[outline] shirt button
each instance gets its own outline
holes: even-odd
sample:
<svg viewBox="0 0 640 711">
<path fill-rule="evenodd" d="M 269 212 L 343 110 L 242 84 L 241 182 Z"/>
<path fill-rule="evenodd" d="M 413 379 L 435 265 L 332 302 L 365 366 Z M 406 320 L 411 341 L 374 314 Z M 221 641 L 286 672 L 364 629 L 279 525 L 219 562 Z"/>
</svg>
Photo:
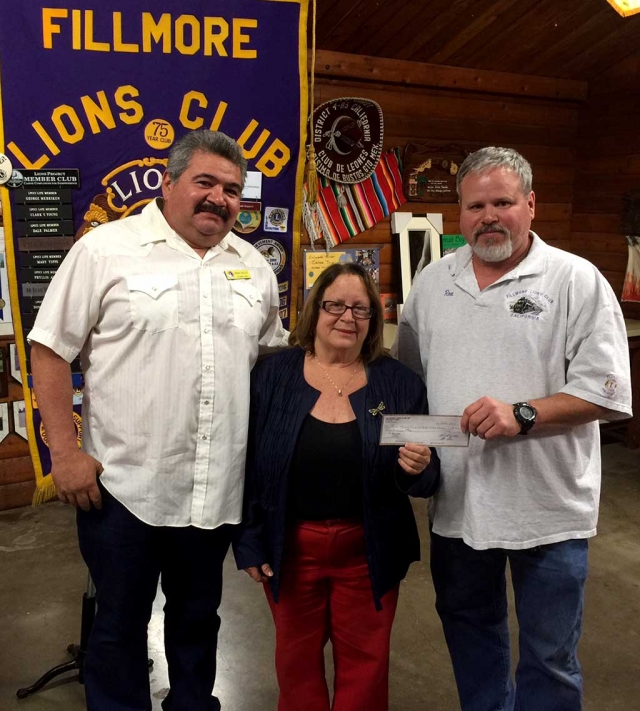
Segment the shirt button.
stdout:
<svg viewBox="0 0 640 711">
<path fill-rule="evenodd" d="M 211 366 L 207 366 L 209 365 L 205 366 L 205 370 L 210 370 L 211 368 Z"/>
<path fill-rule="evenodd" d="M 207 435 L 203 435 L 202 438 L 203 440 L 207 440 Z"/>
<path fill-rule="evenodd" d="M 206 329 L 205 327 L 204 332 L 205 333 L 209 333 L 209 329 Z"/>
<path fill-rule="evenodd" d="M 209 400 L 205 400 L 204 403 L 205 405 L 209 405 L 210 403 L 210 401 Z"/>
<path fill-rule="evenodd" d="M 208 296 L 205 292 L 205 294 L 203 294 L 203 298 L 208 298 Z"/>
</svg>

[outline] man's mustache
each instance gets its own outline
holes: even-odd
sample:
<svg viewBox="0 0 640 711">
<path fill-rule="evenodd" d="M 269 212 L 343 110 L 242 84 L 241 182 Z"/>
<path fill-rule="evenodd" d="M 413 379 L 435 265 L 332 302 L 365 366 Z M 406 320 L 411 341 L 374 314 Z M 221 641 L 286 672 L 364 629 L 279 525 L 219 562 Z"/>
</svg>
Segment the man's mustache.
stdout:
<svg viewBox="0 0 640 711">
<path fill-rule="evenodd" d="M 229 219 L 229 215 L 228 211 L 225 207 L 216 205 L 209 202 L 204 200 L 197 205 L 195 213 L 203 212 L 207 212 L 219 216 L 223 221 L 227 221 Z"/>
<path fill-rule="evenodd" d="M 474 238 L 476 238 L 481 235 L 490 232 L 497 232 L 509 236 L 509 231 L 503 228 L 496 223 L 491 223 L 493 224 L 484 225 L 476 229 L 473 234 Z"/>
</svg>

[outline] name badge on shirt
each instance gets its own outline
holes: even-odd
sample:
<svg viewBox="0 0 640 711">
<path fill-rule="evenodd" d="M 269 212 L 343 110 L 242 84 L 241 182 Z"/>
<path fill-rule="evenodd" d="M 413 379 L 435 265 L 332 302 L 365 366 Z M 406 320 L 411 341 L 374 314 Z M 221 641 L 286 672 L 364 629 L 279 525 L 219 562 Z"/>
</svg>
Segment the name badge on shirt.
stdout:
<svg viewBox="0 0 640 711">
<path fill-rule="evenodd" d="M 236 279 L 251 279 L 251 272 L 247 269 L 225 269 L 224 274 L 230 282 Z"/>
<path fill-rule="evenodd" d="M 224 273 L 228 280 L 242 280 L 251 279 L 251 274 L 249 270 L 225 270 Z"/>
</svg>

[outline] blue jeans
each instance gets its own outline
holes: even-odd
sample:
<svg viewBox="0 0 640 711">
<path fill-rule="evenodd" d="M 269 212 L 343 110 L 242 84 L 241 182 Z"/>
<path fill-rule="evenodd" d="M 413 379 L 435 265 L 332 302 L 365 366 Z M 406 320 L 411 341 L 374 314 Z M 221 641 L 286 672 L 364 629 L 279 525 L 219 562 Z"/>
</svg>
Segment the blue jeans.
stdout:
<svg viewBox="0 0 640 711">
<path fill-rule="evenodd" d="M 582 680 L 576 652 L 581 631 L 588 548 L 587 540 L 570 540 L 523 550 L 492 549 L 475 551 L 460 539 L 443 537 L 431 532 L 431 568 L 436 594 L 436 608 L 441 619 L 453 665 L 462 711 L 579 711 L 582 707 Z M 510 668 L 510 643 L 507 623 L 506 570 L 507 559 L 510 565 L 519 630 L 519 661 L 513 683 Z"/>
<path fill-rule="evenodd" d="M 217 638 L 220 622 L 217 612 L 222 592 L 222 564 L 230 542 L 230 526 L 207 530 L 190 527 L 153 527 L 139 520 L 101 486 L 103 505 L 102 510 L 78 511 L 77 520 L 80 548 L 96 587 L 97 597 L 97 612 L 90 636 L 85 664 L 85 687 L 88 711 L 150 711 L 151 706 L 147 648 L 147 629 L 160 577 L 166 600 L 164 611 L 165 649 L 171 690 L 162 705 L 165 711 L 220 711 L 219 700 L 212 695 L 216 672 Z"/>
</svg>

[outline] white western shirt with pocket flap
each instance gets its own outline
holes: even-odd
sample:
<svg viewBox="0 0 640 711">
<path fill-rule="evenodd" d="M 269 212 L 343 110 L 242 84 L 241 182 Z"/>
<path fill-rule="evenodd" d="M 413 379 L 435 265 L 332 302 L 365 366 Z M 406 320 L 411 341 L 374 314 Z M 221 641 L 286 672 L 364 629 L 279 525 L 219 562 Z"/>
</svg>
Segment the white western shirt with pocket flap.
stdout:
<svg viewBox="0 0 640 711">
<path fill-rule="evenodd" d="M 155 200 L 138 215 L 101 226 L 84 236 L 71 250 L 50 284 L 28 341 L 44 344 L 70 363 L 80 352 L 85 380 L 83 407 L 83 449 L 101 462 L 104 468 L 101 480 L 105 487 L 138 518 L 152 525 L 214 527 L 241 520 L 249 403 L 249 376 L 259 351 L 285 347 L 289 338 L 278 317 L 279 296 L 277 282 L 271 267 L 253 246 L 231 233 L 201 259 L 169 226 Z"/>
</svg>

